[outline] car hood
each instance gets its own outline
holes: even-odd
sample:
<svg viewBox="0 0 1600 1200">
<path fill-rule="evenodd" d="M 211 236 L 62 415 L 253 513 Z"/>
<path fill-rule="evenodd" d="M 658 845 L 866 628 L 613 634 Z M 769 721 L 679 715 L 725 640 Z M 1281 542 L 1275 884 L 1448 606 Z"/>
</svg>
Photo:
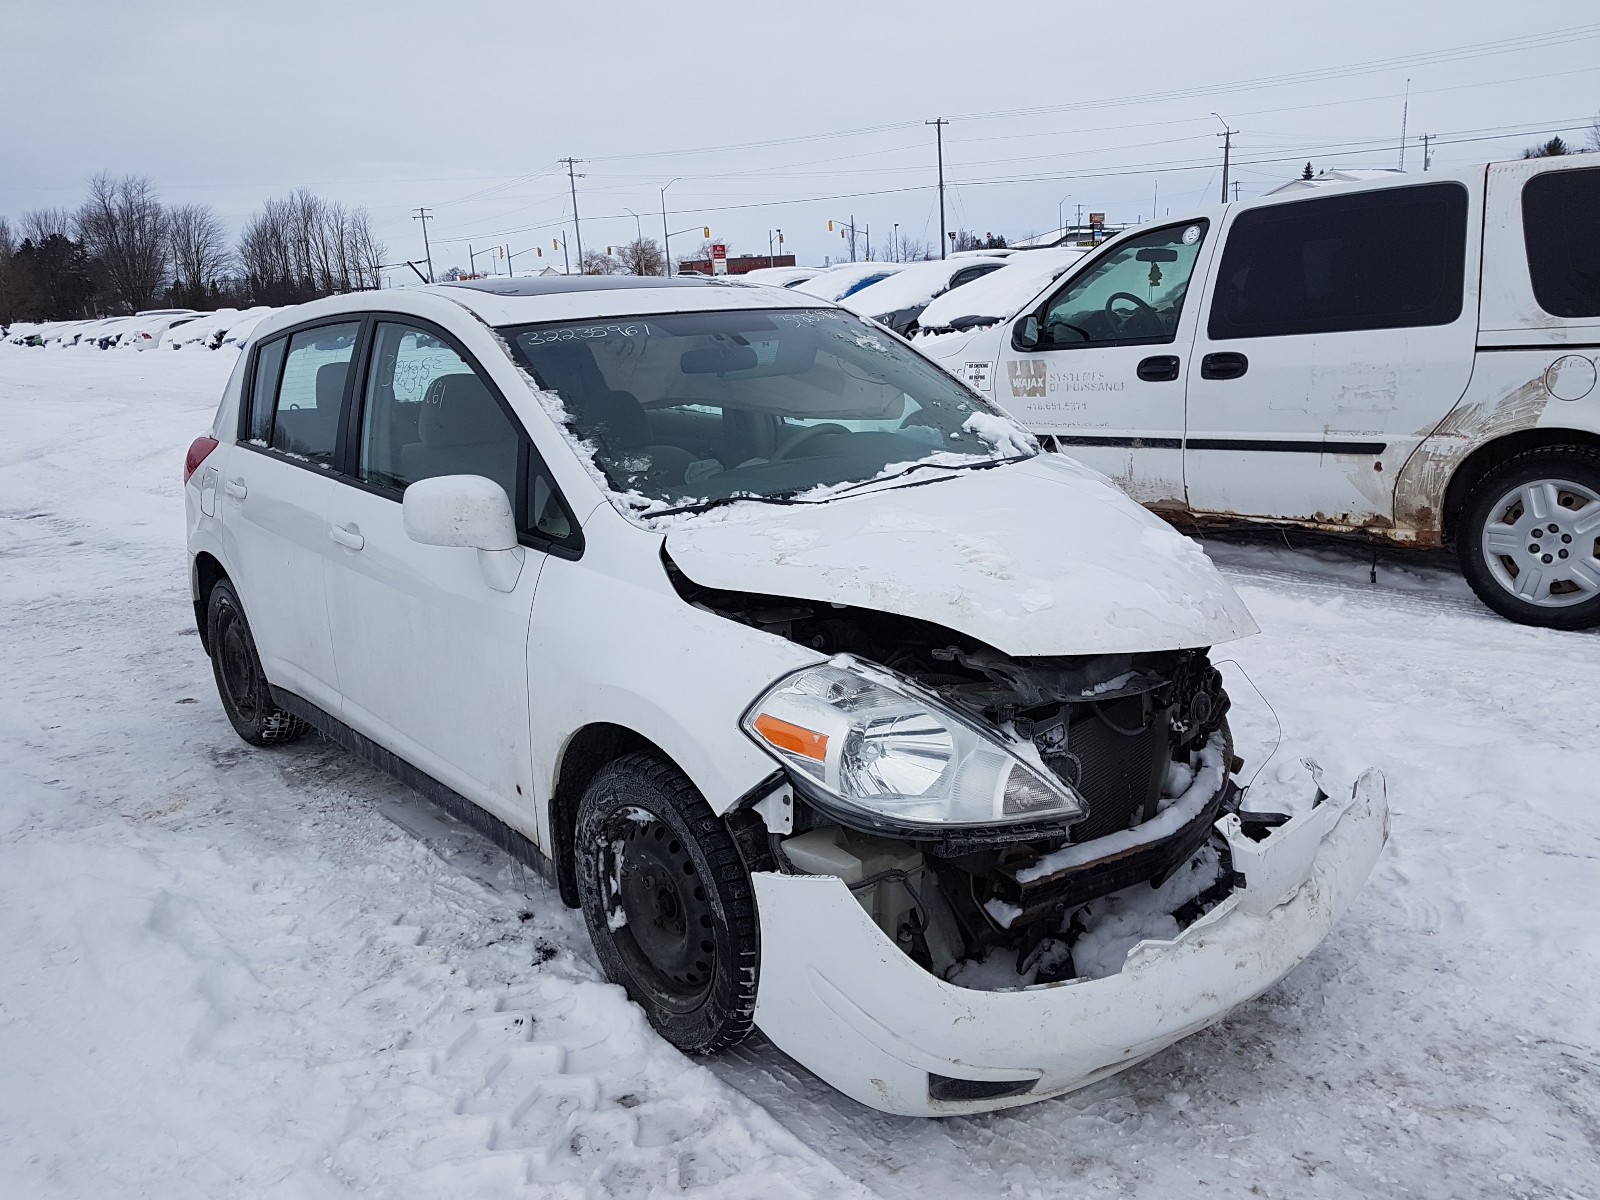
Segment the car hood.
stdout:
<svg viewBox="0 0 1600 1200">
<path fill-rule="evenodd" d="M 887 486 L 814 504 L 740 504 L 683 519 L 666 533 L 666 552 L 687 577 L 702 586 L 861 607 L 931 622 L 965 634 L 1012 656 L 1086 655 L 1203 647 L 1248 635 L 1258 629 L 1247 608 L 1199 547 L 1127 498 L 1104 477 L 1058 454 L 1041 454 L 1026 462 L 946 476 L 918 474 L 914 485 Z"/>
</svg>

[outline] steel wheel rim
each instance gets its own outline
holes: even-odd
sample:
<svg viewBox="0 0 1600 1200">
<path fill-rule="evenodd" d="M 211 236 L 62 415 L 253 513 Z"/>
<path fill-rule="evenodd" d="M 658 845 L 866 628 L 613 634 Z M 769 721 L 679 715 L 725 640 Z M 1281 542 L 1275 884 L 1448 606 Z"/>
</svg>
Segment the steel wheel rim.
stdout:
<svg viewBox="0 0 1600 1200">
<path fill-rule="evenodd" d="M 1600 597 L 1600 493 L 1585 485 L 1563 479 L 1544 479 L 1525 482 L 1507 490 L 1497 499 L 1480 533 L 1480 544 L 1488 570 L 1502 589 L 1523 602 L 1542 608 L 1567 608 Z"/>
<path fill-rule="evenodd" d="M 658 1003 L 675 1011 L 689 1011 L 701 1004 L 713 985 L 715 955 L 714 916 L 708 892 L 682 838 L 654 814 L 640 808 L 629 808 L 611 816 L 598 853 L 603 906 L 614 944 L 634 978 L 648 985 Z"/>
<path fill-rule="evenodd" d="M 255 719 L 259 707 L 257 694 L 255 666 L 243 624 L 231 611 L 225 618 L 218 648 L 220 673 L 229 698 L 240 715 L 247 721 Z"/>
</svg>

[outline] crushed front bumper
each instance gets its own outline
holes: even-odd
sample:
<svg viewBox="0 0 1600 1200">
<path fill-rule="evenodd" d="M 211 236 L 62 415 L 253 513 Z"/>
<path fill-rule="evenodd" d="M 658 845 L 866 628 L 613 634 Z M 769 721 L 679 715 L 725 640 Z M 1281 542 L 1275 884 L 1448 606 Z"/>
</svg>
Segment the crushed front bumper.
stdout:
<svg viewBox="0 0 1600 1200">
<path fill-rule="evenodd" d="M 928 974 L 885 937 L 838 877 L 755 873 L 763 957 L 755 1022 L 776 1045 L 838 1089 L 870 1107 L 905 1115 L 950 1115 L 1019 1105 L 1070 1091 L 1126 1068 L 1216 1021 L 1276 983 L 1320 943 L 1366 881 L 1388 836 L 1388 813 L 1383 777 L 1370 770 L 1357 781 L 1349 799 L 1324 801 L 1256 842 L 1243 835 L 1236 815 L 1217 821 L 1245 884 L 1171 941 L 1145 941 L 1132 949 L 1121 972 L 1106 978 L 992 992 L 960 988 Z"/>
</svg>

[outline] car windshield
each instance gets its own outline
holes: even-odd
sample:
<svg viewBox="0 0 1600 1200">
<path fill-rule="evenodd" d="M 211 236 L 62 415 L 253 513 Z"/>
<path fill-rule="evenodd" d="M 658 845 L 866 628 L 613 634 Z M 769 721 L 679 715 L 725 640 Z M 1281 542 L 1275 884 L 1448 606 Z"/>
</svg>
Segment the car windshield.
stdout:
<svg viewBox="0 0 1600 1200">
<path fill-rule="evenodd" d="M 656 511 L 740 497 L 788 498 L 821 487 L 862 482 L 921 463 L 946 467 L 981 466 L 1035 452 L 1028 435 L 970 391 L 892 338 L 848 313 L 831 309 L 764 309 L 654 315 L 595 322 L 544 324 L 502 331 L 540 387 L 560 399 L 559 417 L 582 455 L 589 456 L 610 486 L 637 510 Z"/>
</svg>

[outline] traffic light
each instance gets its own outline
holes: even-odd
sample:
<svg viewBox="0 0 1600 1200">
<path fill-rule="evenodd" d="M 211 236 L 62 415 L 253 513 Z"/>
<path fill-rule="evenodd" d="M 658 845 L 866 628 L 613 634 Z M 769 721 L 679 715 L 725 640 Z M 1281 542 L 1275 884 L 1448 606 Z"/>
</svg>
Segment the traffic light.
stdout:
<svg viewBox="0 0 1600 1200">
<path fill-rule="evenodd" d="M 827 224 L 827 232 L 834 232 L 834 221 L 830 219 Z"/>
<path fill-rule="evenodd" d="M 703 237 L 710 238 L 711 234 L 711 231 L 709 227 L 703 227 Z"/>
<path fill-rule="evenodd" d="M 542 247 L 535 247 L 537 257 L 542 257 Z"/>
<path fill-rule="evenodd" d="M 560 243 L 558 239 L 552 239 L 552 246 L 553 250 L 560 249 Z"/>
</svg>

